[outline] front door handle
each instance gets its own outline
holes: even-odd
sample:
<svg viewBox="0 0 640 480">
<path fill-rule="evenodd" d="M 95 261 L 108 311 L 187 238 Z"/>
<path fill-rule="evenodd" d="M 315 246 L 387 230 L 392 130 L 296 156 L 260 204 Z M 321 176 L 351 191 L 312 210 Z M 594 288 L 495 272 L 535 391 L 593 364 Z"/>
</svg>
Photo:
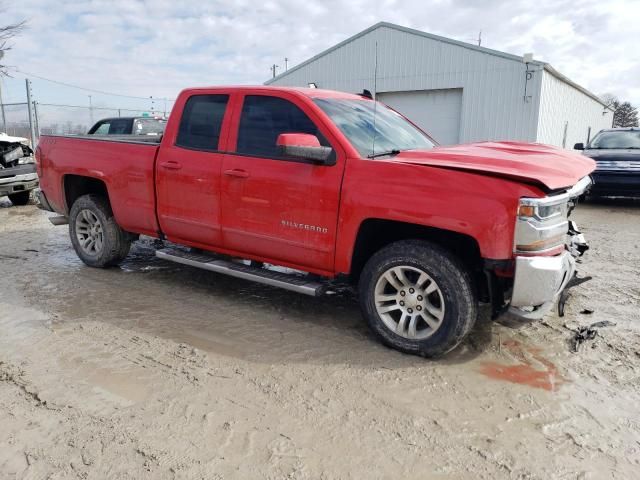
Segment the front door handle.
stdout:
<svg viewBox="0 0 640 480">
<path fill-rule="evenodd" d="M 182 168 L 181 164 L 175 161 L 168 161 L 160 163 L 160 166 L 167 169 L 178 170 Z"/>
<path fill-rule="evenodd" d="M 224 175 L 240 178 L 247 178 L 249 177 L 249 173 L 247 171 L 239 169 L 233 169 L 224 171 Z"/>
</svg>

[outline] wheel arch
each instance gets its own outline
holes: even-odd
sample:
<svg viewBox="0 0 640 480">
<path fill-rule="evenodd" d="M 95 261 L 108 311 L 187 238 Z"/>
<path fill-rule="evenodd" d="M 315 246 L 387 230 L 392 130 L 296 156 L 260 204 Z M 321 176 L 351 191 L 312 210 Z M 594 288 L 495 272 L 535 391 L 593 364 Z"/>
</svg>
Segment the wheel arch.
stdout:
<svg viewBox="0 0 640 480">
<path fill-rule="evenodd" d="M 110 201 L 107 184 L 102 179 L 94 177 L 74 174 L 65 174 L 62 180 L 65 205 L 65 213 L 68 215 L 74 202 L 83 195 L 92 194 L 103 196 L 110 204 Z"/>
<path fill-rule="evenodd" d="M 413 239 L 427 240 L 439 245 L 454 254 L 473 272 L 482 272 L 482 259 L 479 245 L 476 239 L 468 235 L 453 231 L 429 226 L 378 218 L 368 218 L 361 223 L 356 236 L 350 264 L 350 277 L 353 281 L 357 281 L 364 266 L 370 257 L 382 248 L 397 241 Z"/>
</svg>

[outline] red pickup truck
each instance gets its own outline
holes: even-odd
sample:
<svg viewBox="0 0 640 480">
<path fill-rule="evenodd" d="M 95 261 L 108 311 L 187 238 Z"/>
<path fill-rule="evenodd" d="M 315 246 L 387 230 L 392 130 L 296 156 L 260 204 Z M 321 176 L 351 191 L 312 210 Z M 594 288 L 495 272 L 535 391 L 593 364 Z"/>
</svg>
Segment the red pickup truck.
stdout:
<svg viewBox="0 0 640 480">
<path fill-rule="evenodd" d="M 53 223 L 68 223 L 72 245 L 86 265 L 105 268 L 124 260 L 132 243 L 141 234 L 167 240 L 177 245 L 157 251 L 158 257 L 315 296 L 331 291 L 331 279 L 342 278 L 357 284 L 362 311 L 374 333 L 386 344 L 402 351 L 431 357 L 446 353 L 458 345 L 475 323 L 480 302 L 490 303 L 495 317 L 508 310 L 523 317 L 538 318 L 546 313 L 575 276 L 575 260 L 587 247 L 569 215 L 579 197 L 589 187 L 594 161 L 571 152 L 544 145 L 519 143 L 482 143 L 439 148 L 432 138 L 394 110 L 366 96 L 312 89 L 261 87 L 188 88 L 179 95 L 162 138 L 138 139 L 42 136 L 36 153 L 41 189 L 38 195 L 44 209 L 60 213 Z"/>
</svg>

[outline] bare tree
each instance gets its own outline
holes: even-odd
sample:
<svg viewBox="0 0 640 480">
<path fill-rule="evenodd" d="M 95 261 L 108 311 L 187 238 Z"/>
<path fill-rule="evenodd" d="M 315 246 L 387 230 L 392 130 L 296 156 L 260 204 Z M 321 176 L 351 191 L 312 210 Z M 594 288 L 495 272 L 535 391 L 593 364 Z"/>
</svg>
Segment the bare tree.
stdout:
<svg viewBox="0 0 640 480">
<path fill-rule="evenodd" d="M 600 97 L 607 106 L 611 108 L 614 112 L 612 126 L 615 127 L 638 127 L 638 113 L 637 108 L 633 107 L 630 102 L 626 101 L 624 102 L 620 100 L 613 94 L 605 93 Z"/>
<path fill-rule="evenodd" d="M 615 111 L 615 105 L 620 103 L 619 102 L 618 98 L 614 95 L 610 93 L 605 93 L 601 95 L 600 94 L 600 98 L 607 106 L 608 107 L 612 107 Z"/>
<path fill-rule="evenodd" d="M 3 64 L 3 58 L 6 52 L 12 48 L 12 47 L 9 41 L 22 31 L 25 26 L 25 21 L 20 22 L 7 25 L 0 25 L 0 76 L 7 74 L 7 66 Z M 0 7 L 0 14 L 3 10 Z"/>
</svg>

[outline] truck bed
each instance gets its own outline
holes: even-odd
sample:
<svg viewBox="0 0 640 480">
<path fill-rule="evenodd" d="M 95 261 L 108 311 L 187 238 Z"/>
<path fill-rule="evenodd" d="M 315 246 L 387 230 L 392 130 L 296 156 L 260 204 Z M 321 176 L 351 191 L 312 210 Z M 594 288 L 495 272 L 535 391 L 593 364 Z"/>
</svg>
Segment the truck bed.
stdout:
<svg viewBox="0 0 640 480">
<path fill-rule="evenodd" d="M 63 136 L 48 135 L 40 137 L 40 149 L 47 155 L 41 155 L 39 169 L 42 188 L 46 193 L 51 206 L 58 212 L 67 215 L 69 208 L 64 197 L 64 182 L 73 182 L 73 176 L 90 177 L 103 181 L 106 186 L 113 212 L 122 228 L 129 231 L 154 235 L 158 230 L 155 211 L 154 166 L 161 137 L 146 137 L 134 140 L 129 136 L 70 135 Z M 61 179 L 59 172 L 65 172 Z"/>
</svg>

